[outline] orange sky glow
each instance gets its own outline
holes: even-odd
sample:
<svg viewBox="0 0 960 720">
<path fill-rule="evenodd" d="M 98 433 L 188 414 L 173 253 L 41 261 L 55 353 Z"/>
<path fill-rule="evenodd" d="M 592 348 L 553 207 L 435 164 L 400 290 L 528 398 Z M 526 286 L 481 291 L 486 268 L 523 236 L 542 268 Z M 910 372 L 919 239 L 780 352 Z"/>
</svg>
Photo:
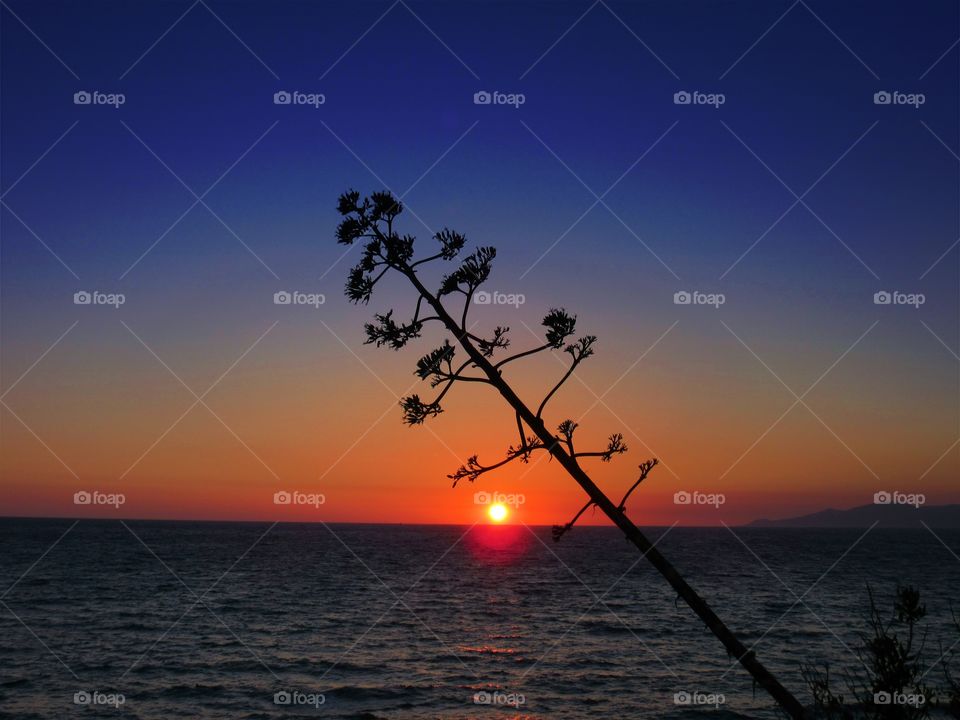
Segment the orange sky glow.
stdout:
<svg viewBox="0 0 960 720">
<path fill-rule="evenodd" d="M 1 506 L 5 515 L 461 524 L 488 523 L 486 495 L 510 495 L 508 523 L 553 524 L 567 521 L 583 505 L 584 493 L 543 453 L 453 488 L 447 476 L 472 453 L 491 463 L 517 438 L 512 416 L 494 390 L 470 384 L 454 389 L 442 415 L 416 428 L 401 425 L 397 395 L 430 390 L 410 370 L 430 340 L 396 354 L 363 345 L 360 326 L 366 307 L 317 320 L 305 315 L 281 322 L 200 402 L 117 322 L 94 320 L 83 333 L 74 331 L 18 384 L 6 402 L 38 436 L 5 411 L 3 418 Z M 877 490 L 920 491 L 930 503 L 957 502 L 958 452 L 949 453 L 949 417 L 956 404 L 921 377 L 907 372 L 913 359 L 905 352 L 876 355 L 884 336 L 867 337 L 804 401 L 783 415 L 795 400 L 731 335 L 713 330 L 705 355 L 701 328 L 680 326 L 657 341 L 668 326 L 638 323 L 620 332 L 581 315 L 581 326 L 600 335 L 598 355 L 582 365 L 545 413 L 553 425 L 568 416 L 580 421 L 579 446 L 602 448 L 609 433 L 622 431 L 630 451 L 608 463 L 586 458 L 581 462 L 610 496 L 617 497 L 632 484 L 638 462 L 657 456 L 661 463 L 627 504 L 630 516 L 640 524 L 714 525 L 867 504 Z M 199 338 L 187 344 L 151 335 L 149 326 L 132 329 L 199 395 L 271 325 L 264 321 L 208 343 Z M 784 350 L 767 351 L 770 363 L 799 394 L 846 348 L 822 348 L 823 343 L 800 356 Z M 520 365 L 508 377 L 533 405 L 564 370 L 562 352 Z M 516 349 L 534 343 L 539 320 L 533 309 L 511 310 Z M 74 492 L 123 493 L 123 506 L 75 505 Z M 683 505 L 674 501 L 681 491 L 723 496 L 722 505 Z M 274 503 L 277 492 L 323 495 L 323 503 Z M 493 323 L 497 312 L 484 307 L 477 318 Z M 603 524 L 603 518 L 588 511 L 580 522 Z M 104 346 L 110 349 L 108 361 L 93 361 Z M 889 380 L 899 374 L 910 379 L 896 386 Z"/>
</svg>

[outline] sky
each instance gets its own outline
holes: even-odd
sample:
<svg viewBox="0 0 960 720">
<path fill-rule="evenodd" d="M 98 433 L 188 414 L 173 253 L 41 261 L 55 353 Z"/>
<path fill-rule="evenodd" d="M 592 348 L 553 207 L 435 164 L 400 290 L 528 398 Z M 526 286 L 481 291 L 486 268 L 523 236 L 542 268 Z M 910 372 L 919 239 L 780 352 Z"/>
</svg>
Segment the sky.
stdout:
<svg viewBox="0 0 960 720">
<path fill-rule="evenodd" d="M 357 255 L 334 242 L 339 193 L 390 189 L 406 203 L 401 225 L 429 253 L 432 233 L 447 226 L 499 251 L 489 289 L 524 301 L 472 307 L 477 329 L 508 325 L 517 351 L 540 342 L 540 318 L 553 306 L 577 313 L 579 331 L 599 336 L 596 356 L 583 364 L 547 410 L 550 425 L 572 417 L 585 447 L 621 431 L 630 453 L 586 468 L 603 489 L 619 498 L 647 457 L 661 460 L 627 508 L 638 524 L 714 525 L 868 504 L 881 490 L 922 494 L 928 504 L 960 502 L 960 247 L 957 4 L 900 2 L 472 3 L 7 2 L 2 9 L 0 211 L 0 511 L 1 515 L 472 524 L 485 518 L 482 492 L 513 496 L 511 522 L 564 523 L 583 504 L 583 493 L 555 462 L 518 463 L 453 489 L 447 476 L 472 453 L 492 462 L 516 439 L 511 411 L 489 387 L 456 387 L 440 417 L 418 429 L 402 425 L 398 397 L 418 391 L 415 360 L 440 340 L 433 335 L 399 353 L 364 345 L 363 323 L 375 312 L 411 313 L 414 297 L 399 281 L 382 286 L 367 307 L 349 305 L 341 289 Z M 566 369 L 560 352 L 532 360 L 508 375 L 521 396 L 534 406 Z M 317 306 L 274 304 L 280 291 L 323 295 Z M 95 293 L 110 304 L 76 304 L 77 292 Z M 301 93 L 302 104 L 275 104 L 277 92 Z M 274 503 L 279 491 L 317 502 Z M 676 293 L 713 303 L 676 304 Z M 476 104 L 484 91 L 505 102 Z"/>
</svg>

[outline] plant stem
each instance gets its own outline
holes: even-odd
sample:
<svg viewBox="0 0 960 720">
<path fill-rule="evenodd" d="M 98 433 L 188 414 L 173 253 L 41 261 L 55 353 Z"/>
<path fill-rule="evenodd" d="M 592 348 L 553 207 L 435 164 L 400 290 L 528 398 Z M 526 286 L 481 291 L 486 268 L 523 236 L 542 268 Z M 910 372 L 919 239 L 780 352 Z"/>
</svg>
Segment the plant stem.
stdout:
<svg viewBox="0 0 960 720">
<path fill-rule="evenodd" d="M 413 270 L 408 268 L 404 273 L 422 296 L 426 299 L 475 364 L 568 473 L 582 488 L 589 497 L 645 556 L 721 642 L 728 651 L 772 697 L 791 718 L 797 719 L 807 717 L 803 705 L 760 662 L 752 651 L 747 649 L 699 595 L 631 520 L 600 489 L 546 427 L 542 419 L 532 412 L 503 378 L 493 364 L 475 348 L 439 300 L 421 282 Z"/>
</svg>

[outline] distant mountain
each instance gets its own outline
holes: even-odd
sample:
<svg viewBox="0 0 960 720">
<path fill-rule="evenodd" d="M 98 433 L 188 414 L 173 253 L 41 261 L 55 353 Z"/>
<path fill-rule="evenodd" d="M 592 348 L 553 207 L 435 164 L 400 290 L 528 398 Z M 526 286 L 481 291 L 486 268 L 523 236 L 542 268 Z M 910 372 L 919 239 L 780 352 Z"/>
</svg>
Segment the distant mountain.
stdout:
<svg viewBox="0 0 960 720">
<path fill-rule="evenodd" d="M 933 506 L 922 505 L 918 508 L 908 504 L 872 504 L 843 510 L 829 509 L 802 516 L 777 520 L 761 519 L 749 523 L 747 527 L 798 527 L 835 528 L 866 528 L 878 521 L 878 527 L 899 528 L 922 528 L 924 523 L 932 528 L 960 529 L 960 504 Z"/>
</svg>

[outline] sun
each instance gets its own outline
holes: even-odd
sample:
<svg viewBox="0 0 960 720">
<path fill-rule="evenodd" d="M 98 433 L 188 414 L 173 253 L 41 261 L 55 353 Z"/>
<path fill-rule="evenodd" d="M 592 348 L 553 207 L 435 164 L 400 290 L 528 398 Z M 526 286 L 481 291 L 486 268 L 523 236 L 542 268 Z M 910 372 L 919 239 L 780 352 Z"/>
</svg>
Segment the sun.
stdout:
<svg viewBox="0 0 960 720">
<path fill-rule="evenodd" d="M 504 521 L 508 515 L 508 509 L 503 503 L 496 503 L 489 506 L 488 513 L 492 521 L 499 523 Z"/>
</svg>

